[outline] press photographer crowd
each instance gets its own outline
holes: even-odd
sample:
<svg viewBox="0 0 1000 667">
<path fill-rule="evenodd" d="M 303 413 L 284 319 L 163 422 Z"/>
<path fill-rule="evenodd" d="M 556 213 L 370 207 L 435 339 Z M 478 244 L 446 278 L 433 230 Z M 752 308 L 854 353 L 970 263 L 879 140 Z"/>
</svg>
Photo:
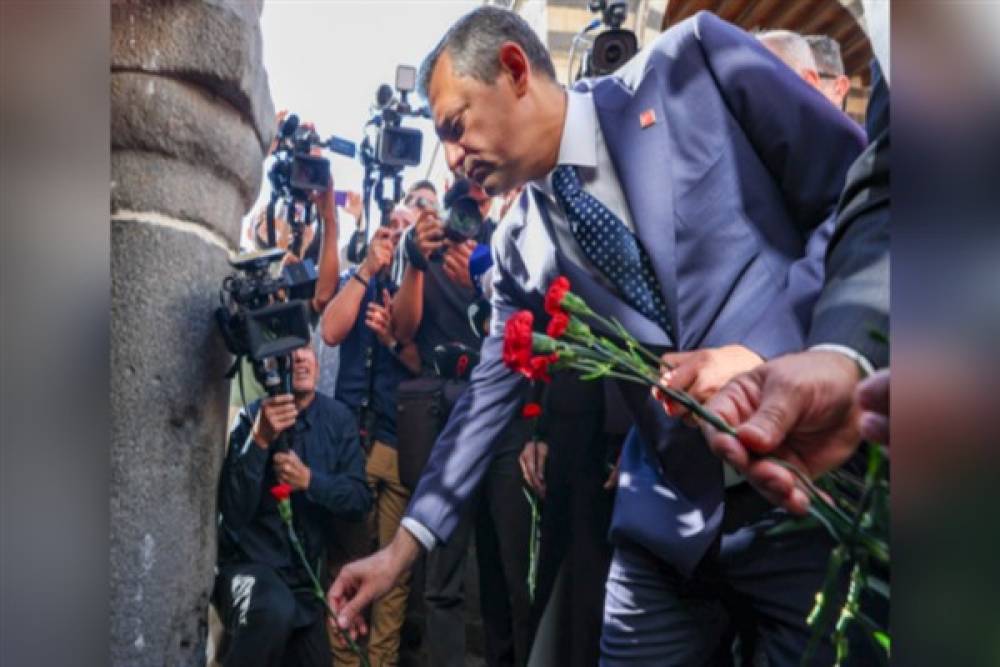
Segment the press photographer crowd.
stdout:
<svg viewBox="0 0 1000 667">
<path fill-rule="evenodd" d="M 266 167 L 268 196 L 245 220 L 251 248 L 234 259 L 215 316 L 233 361 L 234 416 L 218 489 L 218 562 L 212 602 L 221 624 L 214 657 L 220 665 L 465 665 L 470 615 L 480 619 L 486 665 L 867 665 L 888 663 L 889 558 L 885 532 L 888 465 L 888 77 L 873 59 L 870 104 L 863 128 L 844 111 L 850 83 L 835 38 L 780 30 L 749 33 L 703 11 L 641 45 L 623 25 L 626 2 L 597 2 L 597 35 L 573 85 L 559 85 L 550 53 L 518 13 L 486 5 L 452 24 L 419 68 L 399 66 L 394 86 L 381 85 L 360 143 L 329 135 L 293 112 L 280 112 Z M 427 147 L 409 119 L 431 118 L 451 175 L 437 182 L 415 172 Z M 341 183 L 329 154 L 361 159 L 362 182 Z M 478 606 L 466 591 L 468 558 L 478 574 Z"/>
</svg>

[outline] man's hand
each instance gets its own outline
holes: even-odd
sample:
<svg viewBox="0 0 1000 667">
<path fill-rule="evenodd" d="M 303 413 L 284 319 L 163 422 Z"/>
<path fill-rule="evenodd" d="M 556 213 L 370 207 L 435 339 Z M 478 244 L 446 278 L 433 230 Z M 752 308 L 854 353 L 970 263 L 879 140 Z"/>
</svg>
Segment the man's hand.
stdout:
<svg viewBox="0 0 1000 667">
<path fill-rule="evenodd" d="M 723 385 L 736 375 L 754 368 L 764 361 L 755 353 L 742 345 L 729 345 L 718 348 L 708 348 L 685 352 L 666 353 L 662 358 L 666 369 L 661 378 L 662 382 L 673 389 L 688 392 L 698 403 L 703 403 L 715 395 Z M 685 416 L 687 412 L 685 408 L 671 401 L 657 391 L 656 395 L 661 400 L 668 415 L 677 418 Z"/>
<path fill-rule="evenodd" d="M 855 391 L 861 372 L 853 360 L 839 352 L 814 350 L 780 357 L 734 378 L 705 405 L 737 430 L 738 439 L 721 433 L 706 423 L 700 424 L 711 450 L 741 472 L 769 501 L 797 514 L 805 514 L 810 501 L 806 493 L 796 485 L 794 474 L 776 463 L 757 458 L 769 455 L 791 462 L 812 479 L 841 465 L 853 454 L 860 442 L 858 426 L 859 409 L 854 400 Z"/>
<path fill-rule="evenodd" d="M 393 253 L 392 233 L 388 228 L 380 227 L 375 230 L 362 266 L 357 270 L 363 279 L 369 280 L 391 264 Z"/>
<path fill-rule="evenodd" d="M 286 452 L 279 452 L 274 455 L 274 467 L 277 478 L 280 483 L 289 484 L 294 490 L 303 491 L 308 489 L 311 478 L 311 471 L 301 460 L 293 450 Z"/>
<path fill-rule="evenodd" d="M 320 217 L 324 225 L 336 225 L 338 220 L 335 199 L 335 195 L 333 175 L 331 170 L 329 181 L 329 188 L 322 192 L 311 191 L 309 195 L 309 199 L 316 207 Z"/>
<path fill-rule="evenodd" d="M 263 399 L 252 430 L 253 439 L 260 448 L 267 449 L 280 433 L 294 424 L 297 417 L 298 412 L 294 402 L 294 397 L 290 394 L 283 394 L 272 397 L 267 397 Z"/>
<path fill-rule="evenodd" d="M 609 491 L 613 490 L 618 486 L 621 458 L 621 453 L 619 452 L 618 458 L 610 471 L 607 479 L 602 486 L 603 489 Z"/>
<path fill-rule="evenodd" d="M 375 334 L 380 343 L 384 346 L 391 348 L 396 342 L 391 333 L 391 298 L 387 289 L 382 289 L 382 306 L 374 301 L 370 302 L 367 309 L 365 323 Z"/>
<path fill-rule="evenodd" d="M 546 493 L 544 474 L 545 465 L 548 453 L 548 446 L 546 442 L 531 440 L 525 444 L 519 457 L 519 461 L 523 477 L 528 486 L 544 500 Z"/>
<path fill-rule="evenodd" d="M 348 191 L 346 194 L 346 201 L 343 209 L 357 220 L 362 216 L 363 210 L 363 205 L 361 195 L 355 191 Z"/>
<path fill-rule="evenodd" d="M 371 556 L 351 563 L 343 567 L 328 592 L 327 599 L 330 606 L 337 614 L 336 619 L 331 618 L 329 622 L 337 624 L 341 630 L 348 631 L 352 639 L 368 632 L 362 613 L 369 604 L 389 591 L 406 569 L 410 567 L 421 551 L 419 543 L 405 528 L 399 527 L 391 543 Z"/>
<path fill-rule="evenodd" d="M 473 285 L 469 267 L 471 255 L 477 244 L 474 240 L 469 240 L 460 244 L 448 246 L 444 254 L 442 267 L 445 273 L 452 282 L 470 289 Z"/>
<path fill-rule="evenodd" d="M 444 238 L 443 225 L 434 210 L 420 208 L 413 232 L 413 239 L 422 255 L 427 258 L 442 246 Z"/>
</svg>

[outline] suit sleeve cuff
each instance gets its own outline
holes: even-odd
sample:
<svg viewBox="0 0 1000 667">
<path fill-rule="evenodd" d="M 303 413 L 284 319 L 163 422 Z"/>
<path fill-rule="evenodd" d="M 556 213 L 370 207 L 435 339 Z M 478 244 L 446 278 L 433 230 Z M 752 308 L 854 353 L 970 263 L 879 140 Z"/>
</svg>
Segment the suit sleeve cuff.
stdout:
<svg viewBox="0 0 1000 667">
<path fill-rule="evenodd" d="M 437 541 L 434 535 L 423 525 L 411 517 L 404 517 L 401 521 L 401 525 L 419 541 L 426 551 L 430 552 L 436 545 Z"/>
<path fill-rule="evenodd" d="M 875 369 L 872 363 L 863 355 L 851 348 L 843 345 L 828 343 L 824 343 L 811 346 L 810 350 L 830 351 L 842 354 L 853 360 L 859 367 L 864 377 L 868 377 L 875 373 Z"/>
</svg>

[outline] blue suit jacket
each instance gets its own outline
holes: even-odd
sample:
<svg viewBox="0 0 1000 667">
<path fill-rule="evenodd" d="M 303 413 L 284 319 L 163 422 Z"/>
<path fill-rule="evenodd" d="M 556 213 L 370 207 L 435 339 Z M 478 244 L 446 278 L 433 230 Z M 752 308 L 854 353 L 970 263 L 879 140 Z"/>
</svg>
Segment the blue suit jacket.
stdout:
<svg viewBox="0 0 1000 667">
<path fill-rule="evenodd" d="M 823 255 L 847 169 L 865 145 L 861 130 L 743 31 L 708 13 L 701 13 L 665 32 L 616 74 L 577 85 L 592 89 L 600 125 L 639 237 L 651 258 L 673 321 L 670 335 L 604 288 L 556 247 L 546 212 L 530 187 L 501 225 L 492 241 L 497 277 L 494 286 L 492 334 L 484 343 L 481 361 L 434 449 L 406 513 L 445 540 L 457 524 L 459 506 L 477 487 L 491 456 L 491 445 L 518 410 L 522 378 L 506 369 L 501 361 L 502 333 L 508 315 L 527 308 L 544 324 L 543 298 L 548 285 L 557 275 L 567 275 L 574 291 L 600 313 L 618 318 L 641 342 L 684 350 L 740 343 L 767 358 L 803 347 L 812 308 L 822 281 Z M 631 438 L 624 459 L 611 536 L 640 543 L 683 572 L 690 572 L 717 534 L 724 506 L 721 464 L 710 455 L 698 430 L 668 418 L 644 386 L 623 385 L 624 394 L 642 439 Z M 643 130 L 638 116 L 652 108 L 657 122 Z"/>
</svg>

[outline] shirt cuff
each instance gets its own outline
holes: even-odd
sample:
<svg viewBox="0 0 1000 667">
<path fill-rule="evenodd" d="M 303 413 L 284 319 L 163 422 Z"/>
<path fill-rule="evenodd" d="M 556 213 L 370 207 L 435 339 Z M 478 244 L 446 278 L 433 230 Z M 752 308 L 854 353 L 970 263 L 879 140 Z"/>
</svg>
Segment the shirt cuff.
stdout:
<svg viewBox="0 0 1000 667">
<path fill-rule="evenodd" d="M 434 535 L 424 526 L 413 518 L 405 517 L 401 521 L 401 525 L 411 533 L 429 553 L 436 545 L 437 541 Z"/>
<path fill-rule="evenodd" d="M 862 371 L 863 377 L 871 376 L 875 371 L 873 364 L 864 356 L 852 348 L 843 345 L 827 343 L 810 346 L 809 350 L 828 351 L 836 352 L 845 355 L 854 361 Z"/>
</svg>

